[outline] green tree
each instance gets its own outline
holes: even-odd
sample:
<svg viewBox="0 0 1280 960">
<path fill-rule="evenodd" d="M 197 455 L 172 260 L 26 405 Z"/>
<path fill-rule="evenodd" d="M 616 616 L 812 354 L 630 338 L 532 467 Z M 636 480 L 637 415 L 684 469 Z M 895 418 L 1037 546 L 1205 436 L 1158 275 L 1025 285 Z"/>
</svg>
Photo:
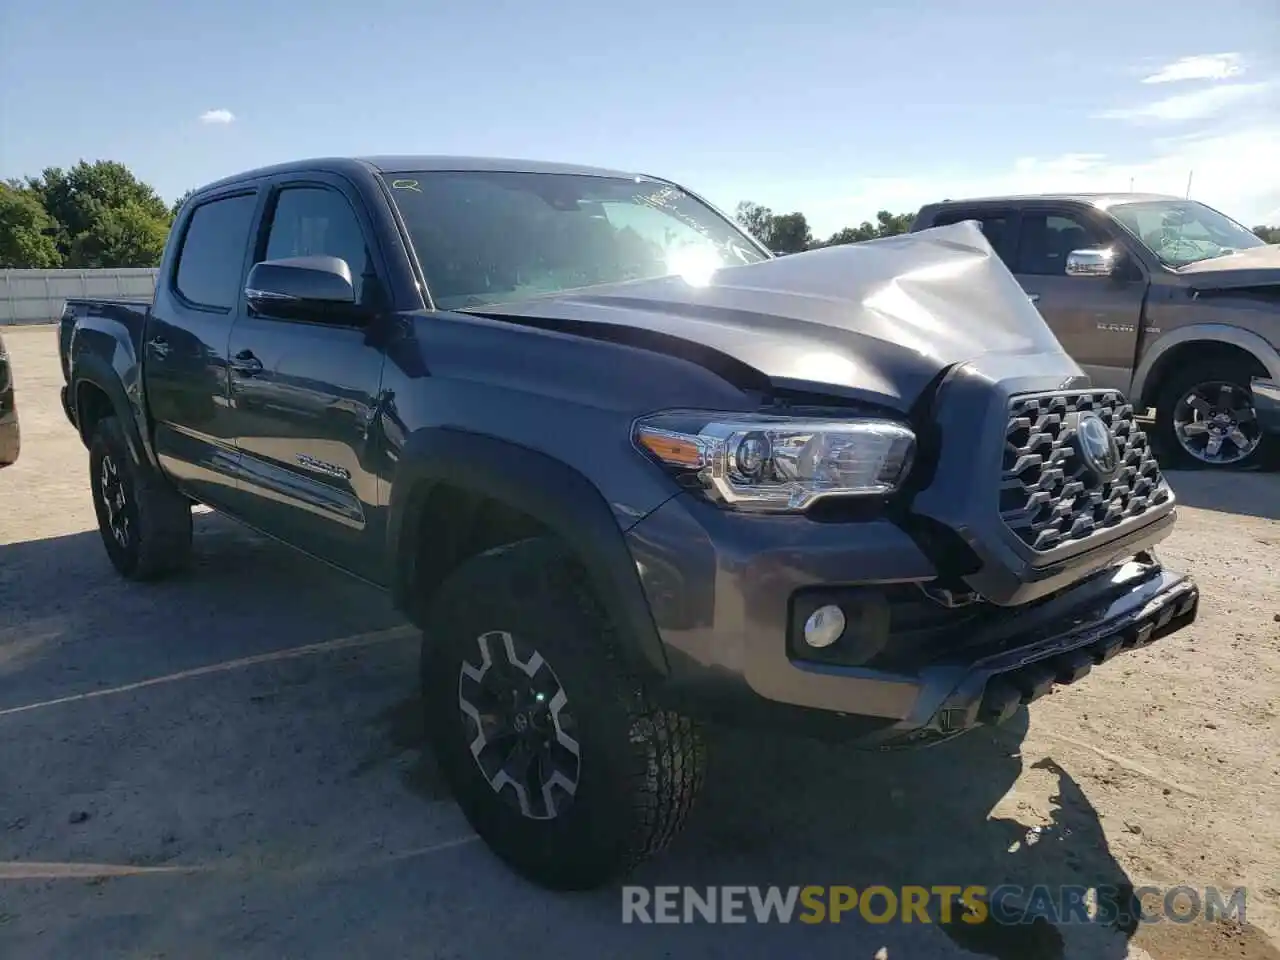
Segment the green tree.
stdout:
<svg viewBox="0 0 1280 960">
<path fill-rule="evenodd" d="M 1252 228 L 1252 232 L 1266 243 L 1271 244 L 1280 244 L 1280 227 L 1259 225 Z"/>
<path fill-rule="evenodd" d="M 772 237 L 774 216 L 770 208 L 751 201 L 742 201 L 737 206 L 734 219 L 762 244 L 768 245 Z"/>
<path fill-rule="evenodd" d="M 770 237 L 768 244 L 773 251 L 779 253 L 796 253 L 808 249 L 814 240 L 804 214 L 799 211 L 784 215 L 777 215 L 772 218 Z"/>
<path fill-rule="evenodd" d="M 36 195 L 20 185 L 0 183 L 0 268 L 55 268 L 62 265 L 62 260 L 53 235 L 57 225 L 48 215 Z"/>
<path fill-rule="evenodd" d="M 175 219 L 182 206 L 191 196 L 195 190 L 186 190 L 173 204 L 170 208 L 170 220 Z"/>
<path fill-rule="evenodd" d="M 877 213 L 876 236 L 885 237 L 903 234 L 908 232 L 915 217 L 914 213 L 893 214 L 886 210 L 882 210 Z"/>
<path fill-rule="evenodd" d="M 169 217 L 159 218 L 138 203 L 131 201 L 121 206 L 111 207 L 104 206 L 94 209 L 87 229 L 76 236 L 72 242 L 69 262 L 87 268 L 112 267 L 153 266 L 159 263 L 168 233 L 170 221 Z"/>
<path fill-rule="evenodd" d="M 835 233 L 825 242 L 824 246 L 830 246 L 861 242 L 873 239 L 877 236 L 875 227 L 869 222 L 864 221 L 859 227 L 845 227 Z"/>
<path fill-rule="evenodd" d="M 846 227 L 832 235 L 823 245 L 829 246 L 868 241 L 877 238 L 902 234 L 908 232 L 914 219 L 914 213 L 895 214 L 882 209 L 876 216 L 876 222 L 864 221 L 857 227 Z"/>
<path fill-rule="evenodd" d="M 156 266 L 173 213 L 151 186 L 141 181 L 123 164 L 112 161 L 81 162 L 68 170 L 55 167 L 46 168 L 40 176 L 27 178 L 27 188 L 39 198 L 46 212 L 57 224 L 55 239 L 65 265 L 72 268 Z"/>
<path fill-rule="evenodd" d="M 778 253 L 794 253 L 807 249 L 814 241 L 804 213 L 797 212 L 781 215 L 774 214 L 770 208 L 751 201 L 742 201 L 736 206 L 735 217 L 736 221 L 763 244 Z"/>
</svg>

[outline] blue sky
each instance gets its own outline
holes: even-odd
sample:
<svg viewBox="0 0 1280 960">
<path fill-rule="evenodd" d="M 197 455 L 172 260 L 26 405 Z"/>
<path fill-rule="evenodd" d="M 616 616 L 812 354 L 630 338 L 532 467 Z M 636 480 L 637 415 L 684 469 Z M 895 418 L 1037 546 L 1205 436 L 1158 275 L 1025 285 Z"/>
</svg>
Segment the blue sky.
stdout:
<svg viewBox="0 0 1280 960">
<path fill-rule="evenodd" d="M 88 159 L 122 160 L 170 200 L 188 188 L 249 167 L 302 156 L 373 153 L 458 153 L 568 160 L 660 174 L 682 182 L 729 210 L 742 198 L 805 213 L 820 236 L 881 209 L 907 210 L 931 199 L 1016 190 L 1137 189 L 1182 193 L 1193 167 L 1192 194 L 1249 223 L 1280 222 L 1280 15 L 1275 0 L 1081 2 L 873 0 L 603 3 L 584 1 L 455 4 L 377 0 L 356 3 L 244 0 L 183 4 L 153 0 L 15 0 L 0 8 L 0 178 Z"/>
</svg>

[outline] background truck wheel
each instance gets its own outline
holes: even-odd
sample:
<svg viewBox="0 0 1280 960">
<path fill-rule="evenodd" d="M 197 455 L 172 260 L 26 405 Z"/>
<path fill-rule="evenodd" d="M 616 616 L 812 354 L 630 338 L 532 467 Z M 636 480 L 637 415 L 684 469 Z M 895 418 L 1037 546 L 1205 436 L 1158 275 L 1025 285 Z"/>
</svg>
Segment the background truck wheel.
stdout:
<svg viewBox="0 0 1280 960">
<path fill-rule="evenodd" d="M 423 640 L 422 683 L 428 737 L 444 774 L 470 823 L 496 854 L 529 880 L 552 889 L 589 889 L 611 880 L 665 847 L 684 822 L 702 782 L 706 750 L 690 719 L 652 707 L 639 683 L 624 668 L 606 618 L 583 583 L 582 571 L 551 541 L 535 539 L 488 551 L 466 562 L 441 587 L 430 607 Z"/>
<path fill-rule="evenodd" d="M 109 416 L 99 421 L 90 442 L 90 481 L 100 533 L 112 564 L 123 577 L 133 580 L 153 580 L 184 568 L 190 559 L 192 544 L 191 504 L 146 466 L 133 463 L 122 427 L 117 417 Z"/>
<path fill-rule="evenodd" d="M 1161 387 L 1156 404 L 1156 437 L 1167 466 L 1225 469 L 1245 469 L 1275 460 L 1277 439 L 1262 432 L 1252 406 L 1251 377 L 1264 374 L 1261 366 L 1241 359 L 1218 357 L 1175 370 Z"/>
</svg>

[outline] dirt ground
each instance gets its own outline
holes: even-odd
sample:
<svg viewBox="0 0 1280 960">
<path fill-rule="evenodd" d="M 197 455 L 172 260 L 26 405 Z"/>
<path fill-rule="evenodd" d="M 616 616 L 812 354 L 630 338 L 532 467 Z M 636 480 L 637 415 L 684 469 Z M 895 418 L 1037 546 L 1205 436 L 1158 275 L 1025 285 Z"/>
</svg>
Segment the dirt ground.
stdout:
<svg viewBox="0 0 1280 960">
<path fill-rule="evenodd" d="M 24 443 L 20 464 L 0 473 L 0 957 L 602 957 L 997 957 L 1003 960 L 1279 958 L 1280 920 L 1280 475 L 1170 475 L 1184 508 L 1161 559 L 1196 576 L 1204 595 L 1200 622 L 1153 647 L 1118 658 L 997 728 L 919 753 L 866 754 L 835 746 L 715 733 L 709 789 L 688 828 L 666 855 L 642 868 L 632 883 L 701 886 L 713 884 L 1095 884 L 1247 888 L 1247 923 L 1143 924 L 1133 935 L 1091 924 L 1013 928 L 892 924 L 623 926 L 617 888 L 580 895 L 547 894 L 512 877 L 473 836 L 420 747 L 415 640 L 381 595 L 213 515 L 197 516 L 197 569 L 187 577 L 149 587 L 124 584 L 111 573 L 93 522 L 84 452 L 60 411 L 54 330 L 48 327 L 3 330 L 15 367 Z"/>
</svg>

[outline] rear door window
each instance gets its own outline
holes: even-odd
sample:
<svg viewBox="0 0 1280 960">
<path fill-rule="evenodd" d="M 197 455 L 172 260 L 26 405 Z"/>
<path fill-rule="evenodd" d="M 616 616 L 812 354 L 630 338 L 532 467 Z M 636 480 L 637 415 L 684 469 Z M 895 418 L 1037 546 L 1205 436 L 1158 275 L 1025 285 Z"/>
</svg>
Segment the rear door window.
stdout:
<svg viewBox="0 0 1280 960">
<path fill-rule="evenodd" d="M 256 205 L 256 195 L 242 194 L 198 204 L 192 212 L 179 254 L 174 283 L 175 290 L 184 300 L 195 306 L 225 311 L 230 309 L 238 302 L 240 281 Z"/>
<path fill-rule="evenodd" d="M 1009 253 L 1012 216 L 1007 211 L 952 208 L 942 212 L 933 220 L 933 225 L 938 226 L 948 225 L 968 220 L 978 221 L 988 242 L 1005 263 L 1010 266 L 1011 257 Z"/>
<path fill-rule="evenodd" d="M 1021 218 L 1015 273 L 1038 276 L 1066 276 L 1067 255 L 1074 250 L 1104 247 L 1111 243 L 1108 238 L 1082 218 L 1071 214 L 1028 211 Z"/>
</svg>

